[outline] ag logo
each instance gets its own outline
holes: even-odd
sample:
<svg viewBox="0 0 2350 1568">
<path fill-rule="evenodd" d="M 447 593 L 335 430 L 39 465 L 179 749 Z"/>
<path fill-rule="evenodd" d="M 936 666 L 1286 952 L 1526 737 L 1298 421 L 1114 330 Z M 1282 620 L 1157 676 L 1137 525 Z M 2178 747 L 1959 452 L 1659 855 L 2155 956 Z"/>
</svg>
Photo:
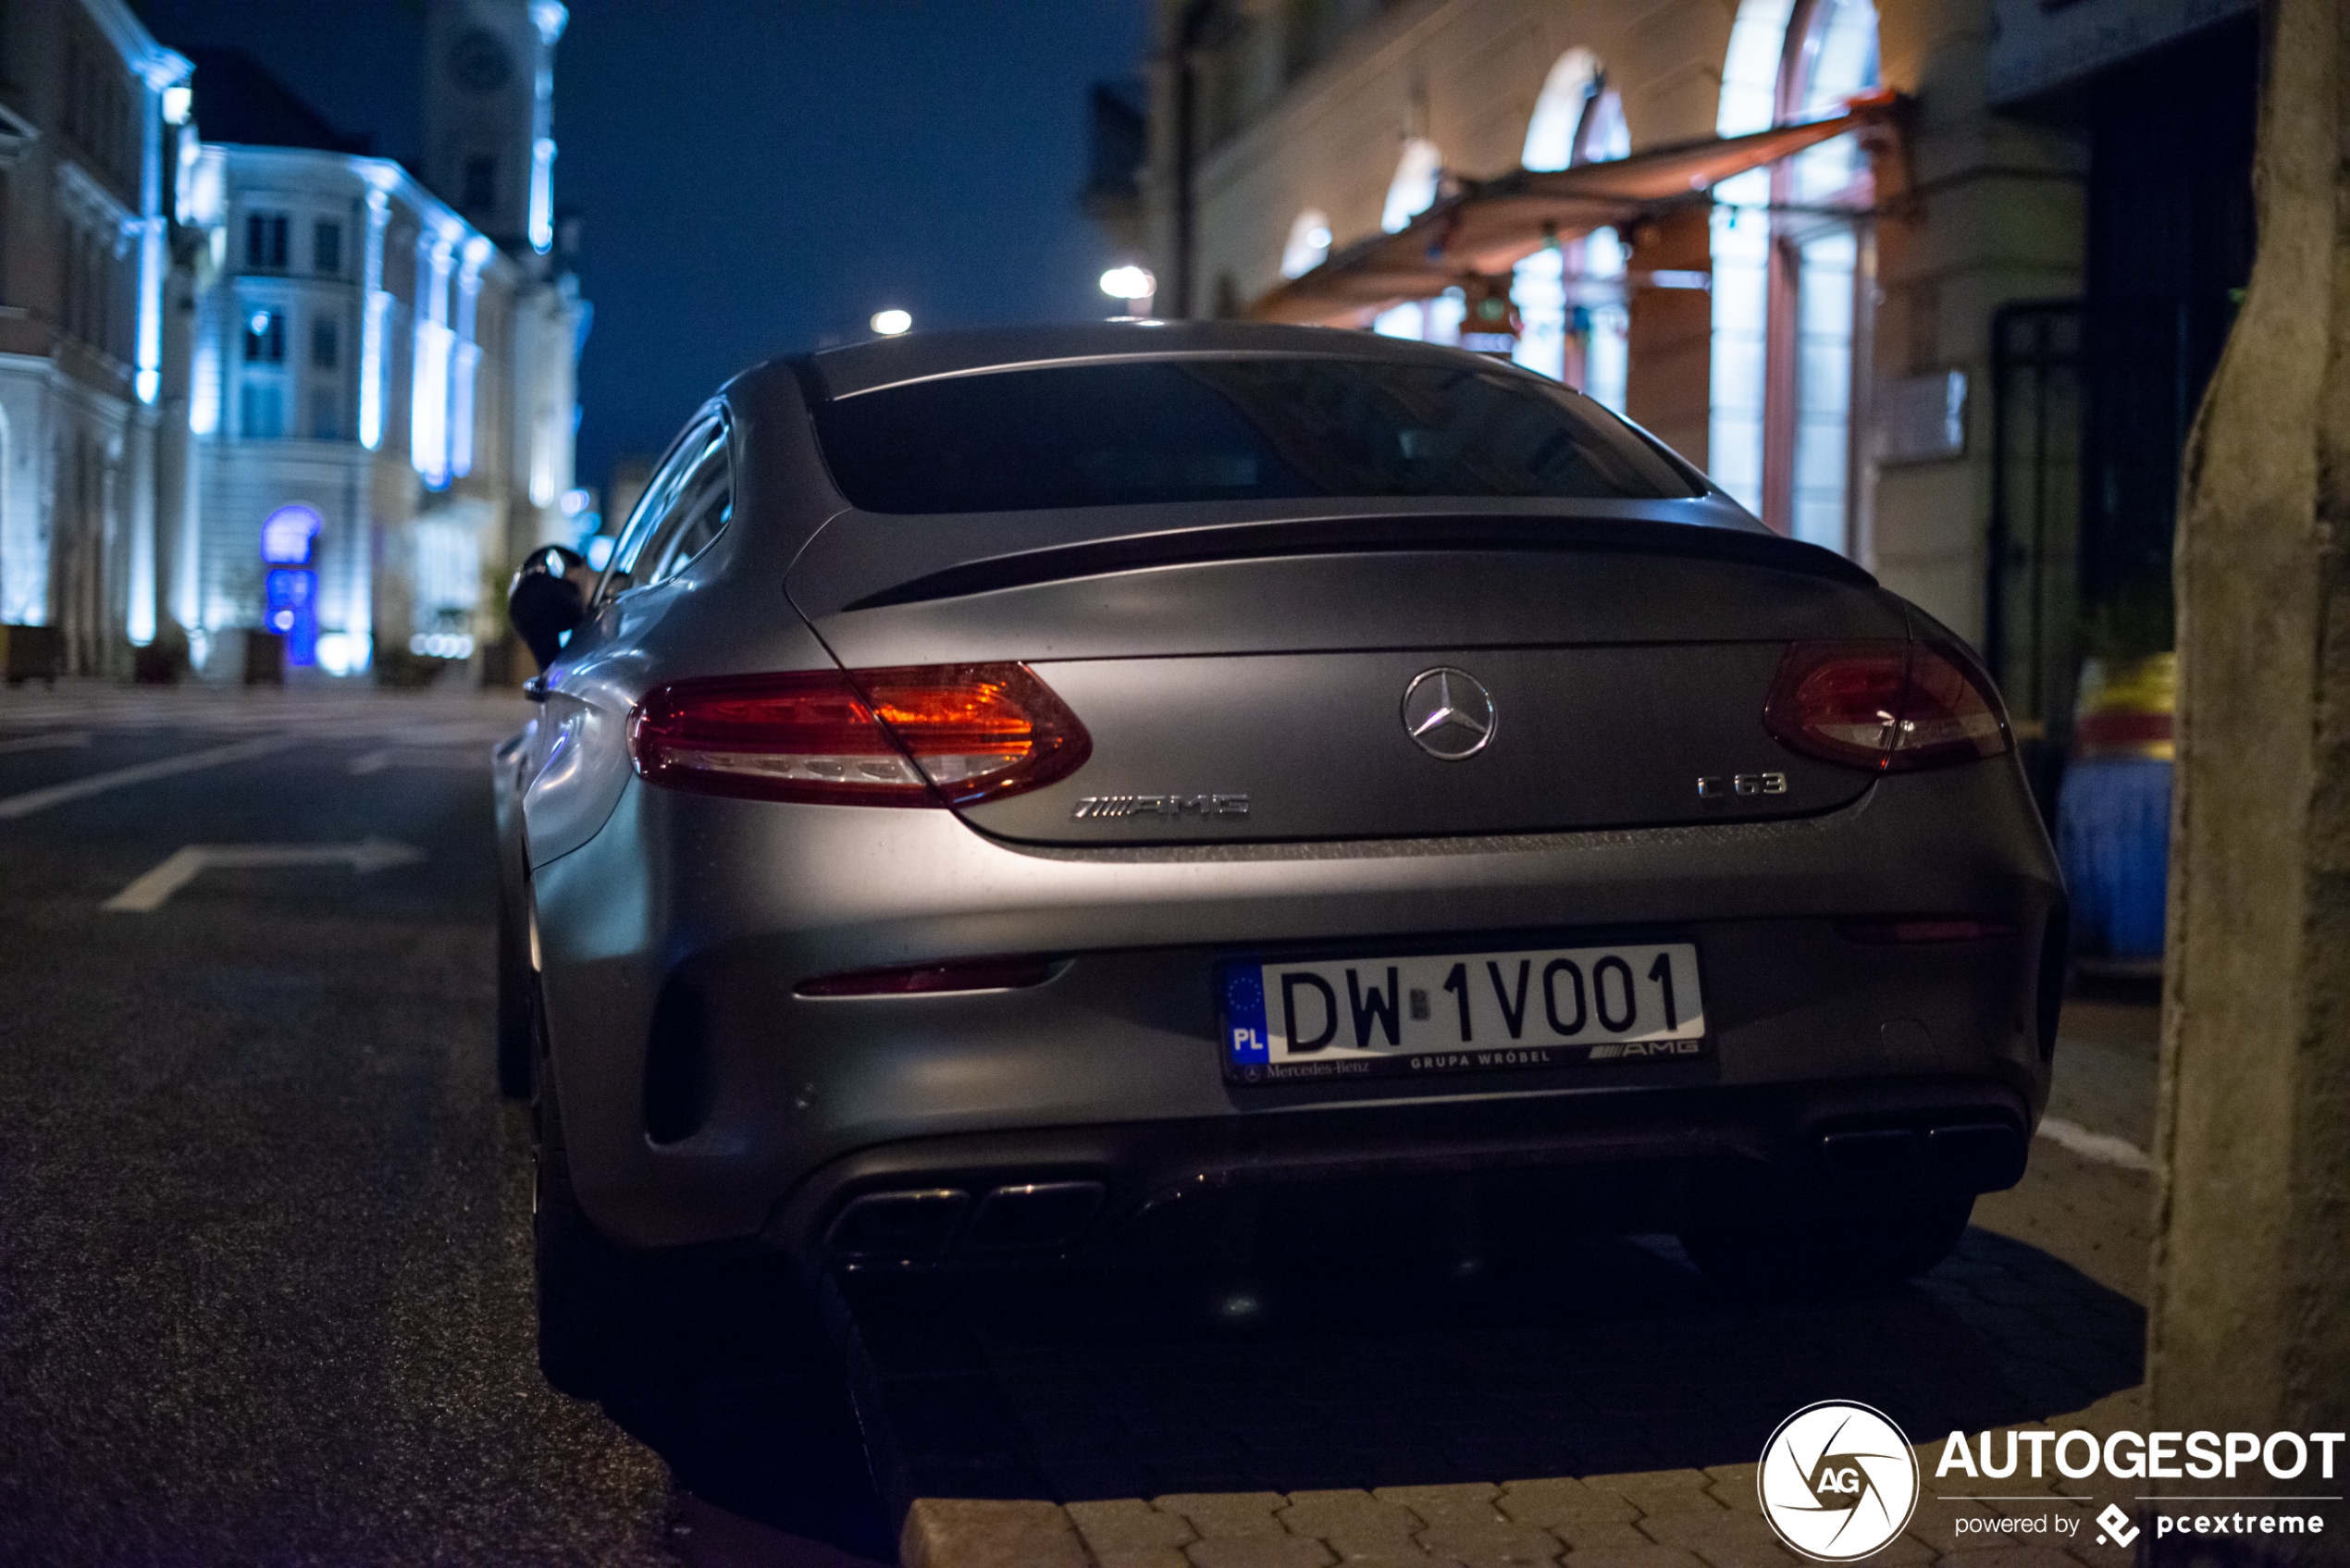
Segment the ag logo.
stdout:
<svg viewBox="0 0 2350 1568">
<path fill-rule="evenodd" d="M 1823 1401 L 1804 1408 L 1783 1422 L 1766 1443 L 1757 1478 L 1761 1509 L 1775 1533 L 1791 1549 L 1816 1562 L 1844 1562 L 1864 1558 L 1879 1550 L 1907 1527 L 1920 1493 L 1919 1469 L 1907 1439 L 1890 1419 L 1870 1406 L 1843 1401 Z"/>
</svg>

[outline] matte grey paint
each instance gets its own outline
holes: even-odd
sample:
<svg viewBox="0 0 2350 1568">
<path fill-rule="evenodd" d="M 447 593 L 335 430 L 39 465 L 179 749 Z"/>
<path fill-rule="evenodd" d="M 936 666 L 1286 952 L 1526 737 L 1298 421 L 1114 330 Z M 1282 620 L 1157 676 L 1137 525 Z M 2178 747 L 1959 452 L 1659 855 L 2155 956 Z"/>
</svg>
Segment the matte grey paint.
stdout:
<svg viewBox="0 0 2350 1568">
<path fill-rule="evenodd" d="M 1784 645 L 1762 642 L 1554 648 L 1492 648 L 1038 661 L 1033 669 L 1089 727 L 1094 755 L 1075 774 L 1045 788 L 964 809 L 972 824 L 1008 838 L 1065 843 L 1155 842 L 1171 837 L 1280 839 L 1533 832 L 1807 814 L 1847 804 L 1869 786 L 1869 775 L 1789 753 L 1763 731 L 1759 716 Z M 1440 661 L 1468 671 L 1492 693 L 1499 717 L 1490 747 L 1458 764 L 1430 757 L 1413 743 L 1397 717 L 1401 695 L 1418 673 Z M 1246 793 L 1251 808 L 1245 819 L 1072 819 L 1075 799 L 1089 794 Z M 1707 801 L 1696 793 L 1699 776 L 1767 769 L 1786 772 L 1787 794 Z"/>
<path fill-rule="evenodd" d="M 552 1074 L 582 1204 L 616 1239 L 646 1246 L 758 1240 L 805 1248 L 849 1183 L 973 1158 L 971 1149 L 1107 1147 L 1149 1129 L 1203 1168 L 1285 1142 L 1416 1159 L 1414 1127 L 1541 1103 L 1546 1139 L 1603 1158 L 1597 1117 L 1651 1103 L 1683 1139 L 1785 1163 L 1801 1156 L 1769 1116 L 1828 1092 L 1924 1107 L 2002 1105 L 2036 1118 L 2047 1077 L 2032 1026 L 2041 933 L 2062 895 L 2046 837 L 2012 759 L 1874 781 L 1787 757 L 1750 762 L 1768 646 L 1797 636 L 1902 636 L 1914 611 L 1843 564 L 1812 568 L 1801 547 L 1755 541 L 1784 565 L 1673 556 L 1666 513 L 1750 535 L 1757 525 L 1720 497 L 1646 505 L 1661 549 L 1280 554 L 1111 573 L 860 611 L 847 607 L 956 560 L 1247 523 L 1210 506 L 1100 510 L 1026 518 L 876 519 L 847 513 L 809 434 L 802 376 L 842 391 L 1020 356 L 1287 347 L 1300 333 L 1334 352 L 1448 356 L 1366 336 L 1218 326 L 906 340 L 754 370 L 721 392 L 735 428 L 735 523 L 677 578 L 605 605 L 548 674 L 551 699 L 499 788 L 538 916 Z M 1368 697 L 1392 744 L 1402 681 L 1433 661 L 1503 669 L 1504 739 L 1530 749 L 1430 768 L 1557 767 L 1575 821 L 1614 821 L 1708 750 L 1704 717 L 1723 715 L 1721 772 L 1775 765 L 1812 815 L 1545 832 L 1502 790 L 1470 794 L 1416 822 L 1411 775 L 1331 756 L 1373 798 L 1260 807 L 1388 836 L 1121 846 L 1027 823 L 1055 791 L 969 812 L 756 803 L 649 788 L 625 759 L 626 713 L 652 685 L 689 677 L 829 667 L 1029 659 L 1091 709 L 1101 749 L 1058 794 L 1107 789 L 1112 766 L 1156 773 L 1183 750 L 1178 719 L 1153 711 L 1150 675 L 1280 664 L 1329 705 Z M 1388 944 L 1511 946 L 1628 929 L 1696 943 L 1720 1050 L 1702 1063 L 1238 1090 L 1220 1077 L 1208 976 L 1218 953 L 1293 945 L 1371 954 Z M 1007 953 L 1051 953 L 1064 961 L 1048 984 L 1003 994 L 815 1001 L 791 994 L 799 979 L 853 969 Z M 702 988 L 706 1109 L 690 1136 L 656 1145 L 642 1126 L 650 1019 L 665 984 Z M 2013 922 L 2014 937 L 1926 948 L 1859 947 L 1835 933 L 1835 916 L 1962 910 Z M 1518 718 L 1510 682 L 1554 670 L 1555 739 Z M 1572 766 L 1579 726 L 1607 732 L 1630 761 L 1614 780 Z M 1448 515 L 1599 517 L 1605 505 L 1445 502 Z M 1626 738 L 1643 685 L 1688 725 Z M 1144 1203 L 1139 1166 L 1111 1178 L 1107 1224 Z M 1919 1020 L 1932 1045 L 1887 1050 L 1885 1024 Z M 1332 709 L 1320 747 L 1351 746 L 1353 720 Z M 1262 749 L 1294 739 L 1296 708 L 1276 713 Z M 1336 511 L 1394 518 L 1429 509 L 1382 501 Z M 1244 722 L 1217 758 L 1251 767 Z M 1314 769 L 1263 763 L 1292 796 Z M 1333 513 L 1325 508 L 1255 510 L 1255 521 Z"/>
</svg>

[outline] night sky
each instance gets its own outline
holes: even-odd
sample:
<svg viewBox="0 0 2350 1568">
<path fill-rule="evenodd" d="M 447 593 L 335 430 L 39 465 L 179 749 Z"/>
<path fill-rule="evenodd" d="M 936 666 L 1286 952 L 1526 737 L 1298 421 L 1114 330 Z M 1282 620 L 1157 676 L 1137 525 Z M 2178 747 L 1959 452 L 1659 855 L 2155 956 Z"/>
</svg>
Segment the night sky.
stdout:
<svg viewBox="0 0 2350 1568">
<path fill-rule="evenodd" d="M 580 480 L 601 487 L 618 455 L 656 451 L 725 377 L 762 357 L 865 334 L 866 318 L 886 305 L 911 310 L 919 328 L 1104 316 L 1119 308 L 1098 292 L 1098 274 L 1122 259 L 1075 204 L 1085 173 L 1088 84 L 1139 75 L 1147 45 L 1148 0 L 571 0 L 572 21 L 556 55 L 556 202 L 583 215 L 581 282 L 597 313 L 581 369 Z M 164 44 L 240 46 L 344 130 L 372 134 L 377 153 L 412 162 L 421 149 L 422 0 L 146 0 L 139 8 Z"/>
</svg>

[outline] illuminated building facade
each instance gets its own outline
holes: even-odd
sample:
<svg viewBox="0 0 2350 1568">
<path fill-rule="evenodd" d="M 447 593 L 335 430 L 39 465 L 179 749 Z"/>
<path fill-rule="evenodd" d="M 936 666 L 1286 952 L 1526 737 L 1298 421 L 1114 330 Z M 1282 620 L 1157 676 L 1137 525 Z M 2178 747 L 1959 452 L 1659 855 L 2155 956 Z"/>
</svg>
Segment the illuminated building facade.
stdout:
<svg viewBox="0 0 2350 1568">
<path fill-rule="evenodd" d="M 153 637 L 157 559 L 155 524 L 160 449 L 167 445 L 165 299 L 171 113 L 183 97 L 189 61 L 155 43 L 122 0 L 59 0 L 0 7 L 0 624 L 46 628 L 66 671 L 109 672 L 127 665 L 129 646 Z"/>
<path fill-rule="evenodd" d="M 278 632 L 290 665 L 348 676 L 399 659 L 469 659 L 502 636 L 497 591 L 514 561 L 538 543 L 578 534 L 573 472 L 576 358 L 588 316 L 557 234 L 552 204 L 551 55 L 568 17 L 553 0 L 432 0 L 427 10 L 426 178 L 346 137 L 237 51 L 160 49 L 119 0 L 37 0 L 0 7 L 0 624 L 47 629 L 70 673 L 121 673 L 145 644 L 215 678 L 237 678 L 242 630 Z"/>
<path fill-rule="evenodd" d="M 340 675 L 365 672 L 378 656 L 464 660 L 498 637 L 498 591 L 514 559 L 540 541 L 572 536 L 559 501 L 572 488 L 575 364 L 587 309 L 552 241 L 548 122 L 551 51 L 565 17 L 560 5 L 450 0 L 428 13 L 427 129 L 455 201 L 390 160 L 368 156 L 241 56 L 197 52 L 193 124 L 183 158 L 180 221 L 191 239 L 192 366 L 188 423 L 197 440 L 196 478 L 178 526 L 168 608 L 208 673 L 223 633 L 262 626 L 286 636 L 288 661 Z M 527 46 L 508 52 L 516 22 Z"/>
</svg>

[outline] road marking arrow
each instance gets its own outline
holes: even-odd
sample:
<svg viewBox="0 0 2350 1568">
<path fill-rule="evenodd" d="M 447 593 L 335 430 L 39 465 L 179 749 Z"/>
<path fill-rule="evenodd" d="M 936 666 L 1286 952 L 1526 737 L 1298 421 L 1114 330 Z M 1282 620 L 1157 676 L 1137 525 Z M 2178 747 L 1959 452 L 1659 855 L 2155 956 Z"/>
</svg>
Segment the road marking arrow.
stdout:
<svg viewBox="0 0 2350 1568">
<path fill-rule="evenodd" d="M 357 844 L 290 845 L 193 845 L 183 846 L 106 901 L 101 907 L 117 912 L 152 913 L 206 869 L 244 869 L 343 864 L 363 874 L 425 859 L 423 852 L 413 847 L 372 835 Z"/>
</svg>

